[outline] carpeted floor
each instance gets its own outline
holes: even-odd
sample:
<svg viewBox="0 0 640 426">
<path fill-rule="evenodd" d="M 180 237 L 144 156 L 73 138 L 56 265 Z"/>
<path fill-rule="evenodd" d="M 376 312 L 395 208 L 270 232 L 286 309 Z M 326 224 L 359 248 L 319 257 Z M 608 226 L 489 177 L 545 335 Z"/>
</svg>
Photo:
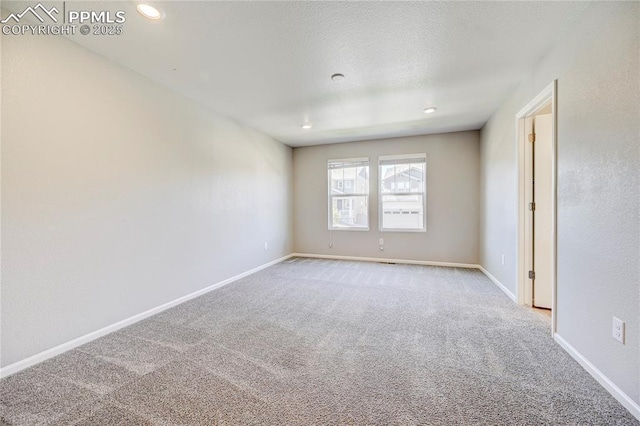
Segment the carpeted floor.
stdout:
<svg viewBox="0 0 640 426">
<path fill-rule="evenodd" d="M 365 425 L 478 425 L 638 425 L 637 421 L 551 339 L 548 319 L 526 308 L 515 305 L 478 270 L 295 258 L 277 265 L 0 381 L 0 424 L 27 425 L 217 425 L 311 425 L 352 424 Z"/>
</svg>

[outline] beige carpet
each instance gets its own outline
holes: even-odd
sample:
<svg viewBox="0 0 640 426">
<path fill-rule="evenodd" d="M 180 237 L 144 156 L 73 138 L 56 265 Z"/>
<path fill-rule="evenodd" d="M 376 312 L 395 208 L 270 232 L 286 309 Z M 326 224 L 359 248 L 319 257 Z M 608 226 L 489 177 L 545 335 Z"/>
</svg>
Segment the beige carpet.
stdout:
<svg viewBox="0 0 640 426">
<path fill-rule="evenodd" d="M 637 421 L 550 338 L 548 319 L 514 304 L 477 270 L 295 258 L 282 263 L 0 381 L 0 413 L 2 424 L 25 425 L 328 425 L 332 424 L 385 425 L 637 425 Z"/>
</svg>

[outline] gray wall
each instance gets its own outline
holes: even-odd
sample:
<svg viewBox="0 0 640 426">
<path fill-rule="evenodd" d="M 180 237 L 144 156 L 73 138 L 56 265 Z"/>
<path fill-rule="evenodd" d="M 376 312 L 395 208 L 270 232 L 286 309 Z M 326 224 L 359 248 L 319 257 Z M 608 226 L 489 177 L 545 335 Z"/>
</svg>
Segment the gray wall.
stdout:
<svg viewBox="0 0 640 426">
<path fill-rule="evenodd" d="M 558 79 L 558 250 L 557 312 L 558 333 L 636 402 L 640 402 L 640 201 L 639 190 L 640 80 L 639 51 L 640 3 L 602 3 L 592 2 L 575 28 L 563 36 L 556 47 L 548 53 L 483 128 L 481 134 L 482 190 L 481 239 L 481 264 L 514 293 L 516 286 L 517 184 L 517 165 L 515 139 L 515 114 L 554 79 Z M 627 344 L 622 346 L 611 338 L 612 315 L 627 322 Z M 502 253 L 506 253 L 506 265 L 500 263 Z"/>
<path fill-rule="evenodd" d="M 2 272 L 1 361 L 4 366 L 198 290 L 292 252 L 291 148 L 202 108 L 188 100 L 61 37 L 2 36 Z"/>
<path fill-rule="evenodd" d="M 479 132 L 473 131 L 453 133 L 294 148 L 294 247 L 296 252 L 303 253 L 463 263 L 478 264 L 479 216 Z M 384 232 L 385 247 L 383 253 L 379 249 L 377 163 L 379 155 L 427 153 L 427 233 Z M 327 200 L 328 196 L 327 159 L 370 157 L 370 231 L 332 231 L 333 248 L 328 248 L 329 234 L 327 223 Z"/>
</svg>

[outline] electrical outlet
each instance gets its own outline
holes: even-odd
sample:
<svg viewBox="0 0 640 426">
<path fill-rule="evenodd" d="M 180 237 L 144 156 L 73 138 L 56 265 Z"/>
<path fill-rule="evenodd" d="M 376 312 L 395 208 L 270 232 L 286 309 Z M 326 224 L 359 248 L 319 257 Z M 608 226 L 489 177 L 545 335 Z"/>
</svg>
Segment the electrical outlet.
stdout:
<svg viewBox="0 0 640 426">
<path fill-rule="evenodd" d="M 268 250 L 268 242 L 264 242 L 264 250 Z"/>
<path fill-rule="evenodd" d="M 613 317 L 612 326 L 612 337 L 616 340 L 623 344 L 625 343 L 625 322 L 615 317 Z"/>
<path fill-rule="evenodd" d="M 505 256 L 506 255 L 502 254 L 501 259 L 501 264 L 504 265 L 505 265 Z"/>
<path fill-rule="evenodd" d="M 379 240 L 379 245 L 382 246 L 384 245 L 384 240 L 385 239 L 381 238 Z"/>
</svg>

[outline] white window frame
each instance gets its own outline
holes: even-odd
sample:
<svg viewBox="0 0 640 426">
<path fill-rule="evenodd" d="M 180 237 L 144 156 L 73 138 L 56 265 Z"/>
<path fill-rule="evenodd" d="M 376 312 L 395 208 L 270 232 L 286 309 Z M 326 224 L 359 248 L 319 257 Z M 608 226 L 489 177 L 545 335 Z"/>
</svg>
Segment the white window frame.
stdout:
<svg viewBox="0 0 640 426">
<path fill-rule="evenodd" d="M 378 212 L 379 232 L 427 232 L 427 226 L 427 158 L 426 153 L 421 153 L 417 154 L 407 154 L 380 156 L 378 158 Z M 424 162 L 424 175 L 422 196 L 423 218 L 422 229 L 383 228 L 383 223 L 383 195 L 410 195 L 411 193 L 406 192 L 402 193 L 398 192 L 390 194 L 389 193 L 383 194 L 383 181 L 382 170 L 383 162 L 402 161 L 406 161 L 407 160 L 418 160 L 415 162 Z"/>
<path fill-rule="evenodd" d="M 370 165 L 369 157 L 361 157 L 359 158 L 335 159 L 331 159 L 327 161 L 327 172 L 328 192 L 327 190 L 328 198 L 327 211 L 328 229 L 332 231 L 369 231 L 371 215 L 369 195 L 371 182 Z M 358 192 L 340 195 L 333 195 L 331 185 L 331 164 L 335 164 L 338 163 L 366 163 L 367 169 L 367 185 L 365 193 L 356 193 Z M 353 197 L 355 196 L 365 196 L 367 205 L 367 226 L 365 227 L 356 226 L 350 227 L 333 227 L 332 214 L 333 197 Z"/>
</svg>

